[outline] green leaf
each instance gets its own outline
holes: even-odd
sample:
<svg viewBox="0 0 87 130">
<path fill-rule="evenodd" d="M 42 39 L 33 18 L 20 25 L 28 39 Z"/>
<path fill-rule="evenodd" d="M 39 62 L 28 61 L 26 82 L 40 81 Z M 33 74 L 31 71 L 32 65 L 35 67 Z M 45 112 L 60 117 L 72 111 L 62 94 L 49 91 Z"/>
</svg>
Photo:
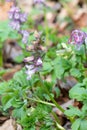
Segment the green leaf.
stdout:
<svg viewBox="0 0 87 130">
<path fill-rule="evenodd" d="M 12 114 L 14 118 L 20 119 L 26 115 L 26 111 L 24 110 L 24 106 L 20 108 L 18 108 L 13 110 Z"/>
<path fill-rule="evenodd" d="M 87 120 L 81 120 L 80 129 L 78 130 L 87 130 Z"/>
<path fill-rule="evenodd" d="M 81 121 L 80 117 L 79 119 L 76 120 L 72 125 L 72 130 L 79 130 Z M 85 128 L 84 130 L 86 130 Z"/>
<path fill-rule="evenodd" d="M 9 25 L 9 21 L 4 21 L 6 22 L 0 22 L 0 41 L 3 42 L 7 39 L 10 38 L 14 39 L 18 38 L 17 32 L 12 30 L 12 29 Z"/>
<path fill-rule="evenodd" d="M 51 64 L 51 63 L 48 62 L 44 62 L 43 65 L 43 74 L 46 74 L 51 72 L 53 68 Z"/>
<path fill-rule="evenodd" d="M 87 78 L 86 78 L 84 79 L 83 80 L 83 84 L 87 89 Z"/>
<path fill-rule="evenodd" d="M 11 98 L 13 97 L 9 95 L 5 95 L 7 96 L 2 97 L 1 101 L 3 106 L 4 111 L 11 107 L 12 105 L 12 103 L 11 103 L 14 98 L 15 97 Z"/>
<path fill-rule="evenodd" d="M 18 63 L 19 63 L 23 62 L 24 58 L 24 55 L 22 54 L 20 55 L 16 57 L 15 57 L 14 61 Z"/>
<path fill-rule="evenodd" d="M 54 87 L 53 90 L 56 94 L 56 98 L 58 98 L 60 95 L 60 89 L 58 87 Z"/>
<path fill-rule="evenodd" d="M 70 106 L 68 110 L 65 111 L 65 115 L 66 115 L 70 117 L 81 116 L 82 114 L 82 113 L 79 109 L 72 106 Z"/>
<path fill-rule="evenodd" d="M 8 82 L 4 82 L 0 83 L 0 95 L 4 95 L 2 94 L 6 91 L 8 84 Z"/>
<path fill-rule="evenodd" d="M 54 74 L 55 74 L 57 78 L 61 79 L 62 78 L 65 71 L 69 69 L 70 65 L 69 67 L 69 62 L 66 60 L 62 58 L 58 58 L 60 57 L 56 58 L 53 62 L 54 68 Z"/>
<path fill-rule="evenodd" d="M 63 74 L 64 74 L 64 68 L 60 65 L 54 67 L 54 72 L 57 78 L 60 79 L 61 79 Z"/>
<path fill-rule="evenodd" d="M 56 53 L 55 48 L 50 48 L 46 54 L 49 58 L 54 59 L 56 57 Z"/>
<path fill-rule="evenodd" d="M 81 73 L 78 69 L 74 68 L 73 67 L 70 71 L 71 75 L 77 78 L 80 78 L 82 74 Z"/>
<path fill-rule="evenodd" d="M 69 94 L 70 98 L 77 99 L 79 101 L 87 100 L 87 89 L 80 87 L 78 87 L 74 86 L 69 92 Z"/>
<path fill-rule="evenodd" d="M 18 72 L 14 75 L 13 80 L 17 82 L 22 86 L 24 87 L 25 86 L 29 85 L 29 81 L 28 81 L 26 76 L 28 76 L 24 73 L 26 72 L 22 70 Z"/>
</svg>

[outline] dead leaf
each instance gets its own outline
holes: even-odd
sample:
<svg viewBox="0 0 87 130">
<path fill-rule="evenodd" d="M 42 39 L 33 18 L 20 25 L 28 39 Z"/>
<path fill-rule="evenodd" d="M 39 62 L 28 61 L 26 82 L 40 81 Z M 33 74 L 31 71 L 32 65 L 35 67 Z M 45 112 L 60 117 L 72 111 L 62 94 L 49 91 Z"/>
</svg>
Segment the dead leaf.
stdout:
<svg viewBox="0 0 87 130">
<path fill-rule="evenodd" d="M 13 4 L 12 2 L 5 2 L 4 4 L 0 4 L 0 20 L 3 21 L 8 19 L 8 12 Z"/>
<path fill-rule="evenodd" d="M 6 121 L 0 128 L 0 130 L 22 130 L 21 126 L 18 124 L 16 124 L 16 121 L 12 119 L 10 119 Z"/>
<path fill-rule="evenodd" d="M 22 66 L 18 65 L 16 66 L 12 69 L 10 69 L 10 71 L 4 74 L 2 77 L 5 81 L 7 81 L 11 79 L 15 73 L 21 69 L 21 67 Z"/>
</svg>

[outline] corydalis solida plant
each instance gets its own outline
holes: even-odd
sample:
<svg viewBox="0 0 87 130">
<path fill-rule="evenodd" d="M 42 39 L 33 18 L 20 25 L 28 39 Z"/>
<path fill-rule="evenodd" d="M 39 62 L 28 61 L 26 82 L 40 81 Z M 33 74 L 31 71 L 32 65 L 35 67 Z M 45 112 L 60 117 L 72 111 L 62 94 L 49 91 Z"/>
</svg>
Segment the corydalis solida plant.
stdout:
<svg viewBox="0 0 87 130">
<path fill-rule="evenodd" d="M 33 58 L 29 57 L 26 58 L 28 59 L 24 59 L 27 64 L 25 67 L 26 67 L 26 72 L 25 72 L 27 75 L 27 80 L 29 80 L 33 77 L 31 76 L 37 72 L 38 72 L 38 77 L 42 87 L 44 88 L 46 93 L 48 94 L 50 98 L 57 108 L 59 108 L 63 113 L 64 111 L 64 110 L 55 100 L 51 95 L 47 87 L 41 77 L 39 72 L 41 71 L 39 71 L 41 68 L 43 63 L 42 62 L 42 58 L 41 60 L 42 54 L 42 49 L 40 47 L 40 40 L 41 40 L 40 36 L 41 35 L 37 36 L 37 33 L 35 39 L 36 39 L 33 45 L 33 49 L 31 50 L 29 50 L 30 51 L 32 56 L 33 56 Z M 20 32 L 23 33 L 22 35 L 24 34 L 26 30 L 25 29 L 24 33 L 22 29 L 21 31 L 21 27 L 24 22 L 21 22 L 20 19 L 21 13 L 20 9 L 16 6 L 15 7 L 15 11 L 12 6 L 12 10 L 13 12 L 10 11 L 10 13 L 12 13 L 10 17 L 11 21 L 13 20 L 14 22 L 16 17 L 17 22 L 19 22 L 19 24 L 18 23 L 16 24 L 20 25 L 16 30 L 18 31 L 19 34 Z M 27 52 L 28 50 L 29 49 L 29 45 L 27 44 L 25 44 L 26 48 Z M 24 36 L 27 36 L 27 32 L 26 35 Z M 13 29 L 15 29 L 14 27 Z"/>
<path fill-rule="evenodd" d="M 28 43 L 29 32 L 26 30 L 22 30 L 21 28 L 24 22 L 25 23 L 27 19 L 28 14 L 27 16 L 27 13 L 22 12 L 20 8 L 18 7 L 17 6 L 17 2 L 15 1 L 13 6 L 11 8 L 9 12 L 10 26 L 15 30 L 22 35 L 22 42 L 24 43 Z M 25 62 L 29 63 L 25 66 L 27 70 L 26 69 L 27 78 L 29 81 L 34 73 L 39 71 L 39 70 L 42 66 L 42 61 L 40 56 L 38 55 L 37 54 L 37 49 L 35 48 L 38 48 L 38 44 L 36 44 L 33 50 L 35 52 L 33 53 L 34 57 L 32 60 L 28 60 L 32 58 L 30 57 L 28 57 L 24 59 L 24 63 Z M 28 44 L 27 45 L 28 47 Z M 38 56 L 35 56 L 36 55 Z"/>
<path fill-rule="evenodd" d="M 87 43 L 87 33 L 84 32 L 80 30 L 73 30 L 71 34 L 70 38 L 68 42 L 70 44 L 75 44 L 79 50 L 82 44 L 83 46 L 84 44 L 84 49 L 85 53 L 86 65 L 87 63 L 87 51 L 86 47 Z"/>
<path fill-rule="evenodd" d="M 43 53 L 43 51 L 41 47 L 40 46 L 40 34 L 36 32 L 34 34 L 35 39 L 38 39 L 32 43 L 32 48 L 29 47 L 31 46 L 28 46 L 26 47 L 27 51 L 31 51 L 32 56 L 25 58 L 24 57 L 24 62 L 28 64 L 25 66 L 27 70 L 26 69 L 27 79 L 30 80 L 33 74 L 40 71 L 42 67 L 43 62 L 42 61 L 41 57 L 43 56 L 41 56 Z"/>
<path fill-rule="evenodd" d="M 87 38 L 87 33 L 84 32 L 79 30 L 73 30 L 72 32 L 68 43 L 73 44 L 75 44 L 79 46 L 85 43 L 85 39 Z"/>
</svg>

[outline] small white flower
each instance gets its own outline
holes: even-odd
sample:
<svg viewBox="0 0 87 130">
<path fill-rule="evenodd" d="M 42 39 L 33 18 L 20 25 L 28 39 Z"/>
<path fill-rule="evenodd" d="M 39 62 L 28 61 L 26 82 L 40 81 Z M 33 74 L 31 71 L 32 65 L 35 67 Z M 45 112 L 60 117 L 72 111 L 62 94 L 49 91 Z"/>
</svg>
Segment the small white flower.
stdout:
<svg viewBox="0 0 87 130">
<path fill-rule="evenodd" d="M 38 58 L 37 62 L 36 63 L 37 67 L 39 65 L 42 65 L 42 61 L 41 58 Z"/>
<path fill-rule="evenodd" d="M 26 65 L 25 67 L 27 68 L 26 72 L 27 76 L 27 80 L 30 80 L 32 76 L 35 72 L 37 70 L 35 70 L 33 65 Z"/>
<path fill-rule="evenodd" d="M 87 46 L 87 36 L 85 39 L 85 43 Z"/>
</svg>

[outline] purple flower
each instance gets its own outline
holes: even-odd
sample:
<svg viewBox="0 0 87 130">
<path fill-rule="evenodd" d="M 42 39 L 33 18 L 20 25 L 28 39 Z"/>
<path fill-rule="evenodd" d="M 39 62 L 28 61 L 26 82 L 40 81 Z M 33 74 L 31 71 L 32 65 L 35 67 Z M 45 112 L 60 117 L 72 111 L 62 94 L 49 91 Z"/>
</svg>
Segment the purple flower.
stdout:
<svg viewBox="0 0 87 130">
<path fill-rule="evenodd" d="M 25 30 L 21 30 L 21 35 L 22 33 L 23 37 L 28 37 L 29 36 L 29 32 Z"/>
<path fill-rule="evenodd" d="M 27 20 L 27 16 L 29 16 L 25 13 L 22 13 L 20 9 L 21 8 L 15 7 L 17 6 L 12 6 L 9 12 L 10 25 L 12 29 L 13 28 L 15 31 L 16 29 L 19 33 L 20 31 L 22 35 L 22 41 L 23 43 L 27 43 L 28 41 L 29 33 L 25 30 L 23 30 L 21 31 L 21 25 Z"/>
<path fill-rule="evenodd" d="M 17 20 L 20 21 L 20 24 L 25 22 L 27 20 L 27 16 L 29 16 L 25 13 L 22 13 L 20 9 L 21 8 L 15 7 L 17 6 L 12 6 L 9 12 L 9 18 L 13 20 Z"/>
<path fill-rule="evenodd" d="M 26 13 L 21 13 L 20 16 L 20 21 L 21 23 L 26 22 L 28 14 Z"/>
<path fill-rule="evenodd" d="M 27 65 L 25 66 L 27 70 L 26 71 L 27 76 L 27 80 L 30 80 L 32 76 L 36 71 L 36 70 L 33 65 Z"/>
<path fill-rule="evenodd" d="M 29 64 L 30 64 L 31 61 L 31 65 L 25 65 L 27 66 L 25 66 L 27 70 L 26 71 L 27 76 L 27 80 L 30 80 L 33 74 L 37 73 L 35 72 L 39 72 L 39 71 L 42 66 L 42 61 L 40 57 L 38 59 L 34 59 L 34 57 L 33 56 L 29 57 L 28 57 L 24 59 L 25 62 L 29 62 Z"/>
<path fill-rule="evenodd" d="M 19 7 L 13 6 L 12 6 L 9 12 L 12 13 L 18 12 L 17 13 L 21 11 Z"/>
<path fill-rule="evenodd" d="M 19 31 L 20 29 L 20 22 L 15 20 L 16 21 L 11 21 L 10 24 L 11 27 L 15 30 Z"/>
<path fill-rule="evenodd" d="M 13 19 L 14 14 L 11 12 L 7 13 L 9 14 L 9 19 Z"/>
<path fill-rule="evenodd" d="M 24 37 L 23 36 L 22 41 L 25 45 L 28 41 L 28 38 Z"/>
<path fill-rule="evenodd" d="M 23 30 L 19 32 L 22 34 L 22 42 L 26 44 L 28 41 L 29 36 L 29 32 L 25 30 Z"/>
<path fill-rule="evenodd" d="M 68 44 L 69 43 L 79 45 L 83 44 L 84 42 L 85 44 L 85 39 L 87 36 L 87 34 L 86 33 L 79 30 L 76 30 L 72 31 Z"/>
<path fill-rule="evenodd" d="M 24 62 L 32 62 L 34 60 L 34 56 L 29 56 L 31 57 L 24 58 Z"/>
<path fill-rule="evenodd" d="M 17 12 L 15 12 L 14 15 L 14 19 L 16 20 L 20 20 L 20 14 Z"/>
<path fill-rule="evenodd" d="M 40 3 L 38 4 L 43 3 L 44 3 L 45 0 L 34 0 L 34 3 Z"/>
<path fill-rule="evenodd" d="M 36 62 L 36 66 L 41 66 L 42 68 L 42 62 L 41 58 L 38 58 Z"/>
</svg>

